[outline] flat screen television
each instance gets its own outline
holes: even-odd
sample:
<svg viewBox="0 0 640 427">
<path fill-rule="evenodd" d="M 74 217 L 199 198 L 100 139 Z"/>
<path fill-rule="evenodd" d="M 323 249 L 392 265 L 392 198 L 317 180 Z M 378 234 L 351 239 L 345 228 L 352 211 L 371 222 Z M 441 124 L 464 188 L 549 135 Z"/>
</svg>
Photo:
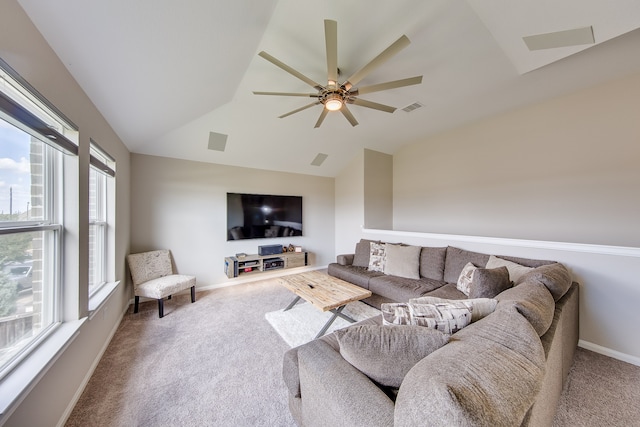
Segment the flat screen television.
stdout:
<svg viewBox="0 0 640 427">
<path fill-rule="evenodd" d="M 298 236 L 302 236 L 302 196 L 293 196 L 233 193 L 227 193 L 227 240 L 270 238 Z"/>
</svg>

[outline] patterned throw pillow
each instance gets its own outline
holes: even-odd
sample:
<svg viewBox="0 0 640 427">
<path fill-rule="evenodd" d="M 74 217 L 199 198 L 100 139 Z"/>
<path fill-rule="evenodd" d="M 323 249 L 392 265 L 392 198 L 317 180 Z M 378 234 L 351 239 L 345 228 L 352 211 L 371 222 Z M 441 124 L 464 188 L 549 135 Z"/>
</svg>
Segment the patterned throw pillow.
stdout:
<svg viewBox="0 0 640 427">
<path fill-rule="evenodd" d="M 465 266 L 461 272 L 456 285 L 457 289 L 463 293 L 468 296 L 470 292 L 473 279 L 473 273 L 478 268 L 470 262 L 465 265 Z"/>
<path fill-rule="evenodd" d="M 411 299 L 410 298 L 409 303 L 414 304 L 429 304 L 452 303 L 461 303 L 468 307 L 471 310 L 472 316 L 471 322 L 475 322 L 492 313 L 495 311 L 498 301 L 497 299 L 489 298 L 477 298 L 462 300 L 452 300 L 435 297 L 425 296 L 417 298 Z"/>
<path fill-rule="evenodd" d="M 426 327 L 437 330 L 446 334 L 453 334 L 471 323 L 472 316 L 471 309 L 461 302 L 454 302 L 450 303 L 425 304 L 405 303 L 385 303 L 381 305 L 381 309 L 384 325 L 413 325 Z"/>
<path fill-rule="evenodd" d="M 385 253 L 385 243 L 380 243 L 370 242 L 370 253 L 368 270 L 371 271 L 384 272 L 385 262 L 386 258 Z"/>
</svg>

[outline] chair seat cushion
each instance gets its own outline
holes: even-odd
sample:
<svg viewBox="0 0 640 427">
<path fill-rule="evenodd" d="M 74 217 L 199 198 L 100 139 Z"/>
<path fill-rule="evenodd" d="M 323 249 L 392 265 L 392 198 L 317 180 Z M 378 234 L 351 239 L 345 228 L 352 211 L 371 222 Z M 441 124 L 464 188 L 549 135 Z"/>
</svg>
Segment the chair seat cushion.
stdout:
<svg viewBox="0 0 640 427">
<path fill-rule="evenodd" d="M 196 280 L 195 276 L 174 274 L 150 280 L 137 286 L 135 290 L 135 295 L 149 298 L 160 299 L 196 285 Z"/>
</svg>

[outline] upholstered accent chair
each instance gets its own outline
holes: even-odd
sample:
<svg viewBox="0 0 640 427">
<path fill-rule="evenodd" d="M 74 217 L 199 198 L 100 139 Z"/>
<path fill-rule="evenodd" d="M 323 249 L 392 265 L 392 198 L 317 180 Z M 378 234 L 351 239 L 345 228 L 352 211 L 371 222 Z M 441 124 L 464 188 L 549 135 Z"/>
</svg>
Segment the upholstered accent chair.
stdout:
<svg viewBox="0 0 640 427">
<path fill-rule="evenodd" d="M 134 313 L 138 313 L 140 297 L 152 298 L 158 301 L 159 316 L 161 319 L 164 315 L 164 298 L 171 299 L 171 295 L 191 287 L 191 303 L 195 302 L 195 290 L 196 280 L 195 276 L 175 274 L 173 270 L 170 251 L 168 250 L 157 250 L 148 252 L 127 255 L 127 259 L 133 281 L 135 302 L 134 303 Z"/>
</svg>

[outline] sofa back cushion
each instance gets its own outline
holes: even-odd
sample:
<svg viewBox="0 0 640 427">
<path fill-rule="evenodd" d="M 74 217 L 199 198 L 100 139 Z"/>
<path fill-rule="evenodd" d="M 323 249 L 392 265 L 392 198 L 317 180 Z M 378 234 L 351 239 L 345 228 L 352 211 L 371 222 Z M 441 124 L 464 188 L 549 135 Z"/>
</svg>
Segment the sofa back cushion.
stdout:
<svg viewBox="0 0 640 427">
<path fill-rule="evenodd" d="M 419 362 L 407 373 L 397 395 L 394 417 L 394 426 L 412 426 L 428 424 L 432 426 L 461 426 L 466 425 L 501 426 L 519 426 L 535 400 L 543 381 L 545 365 L 545 356 L 540 339 L 527 320 L 518 313 L 513 306 L 501 311 L 497 311 L 462 330 L 452 337 L 449 343 Z"/>
<path fill-rule="evenodd" d="M 488 260 L 490 255 L 466 250 L 449 246 L 446 251 L 446 255 L 444 273 L 444 281 L 448 283 L 457 283 L 459 276 L 466 264 L 470 262 L 477 267 L 481 267 L 484 268 Z"/>
<path fill-rule="evenodd" d="M 555 302 L 551 294 L 543 284 L 533 281 L 524 281 L 519 285 L 508 289 L 495 297 L 499 301 L 497 310 L 501 310 L 506 306 L 512 306 L 529 321 L 538 334 L 538 336 L 542 336 L 549 328 L 553 320 L 555 309 Z"/>
<path fill-rule="evenodd" d="M 445 260 L 447 248 L 445 247 L 422 247 L 420 258 L 420 277 L 441 281 L 443 282 L 445 265 Z"/>
<path fill-rule="evenodd" d="M 555 301 L 558 301 L 569 289 L 572 283 L 572 278 L 570 273 L 564 265 L 556 262 L 556 263 L 544 265 L 536 268 L 523 277 L 523 280 L 534 281 L 541 283 L 549 290 Z"/>
<path fill-rule="evenodd" d="M 356 245 L 354 257 L 352 265 L 358 267 L 369 267 L 369 260 L 371 248 L 370 247 L 370 243 L 375 241 L 365 239 L 361 239 Z"/>
</svg>

